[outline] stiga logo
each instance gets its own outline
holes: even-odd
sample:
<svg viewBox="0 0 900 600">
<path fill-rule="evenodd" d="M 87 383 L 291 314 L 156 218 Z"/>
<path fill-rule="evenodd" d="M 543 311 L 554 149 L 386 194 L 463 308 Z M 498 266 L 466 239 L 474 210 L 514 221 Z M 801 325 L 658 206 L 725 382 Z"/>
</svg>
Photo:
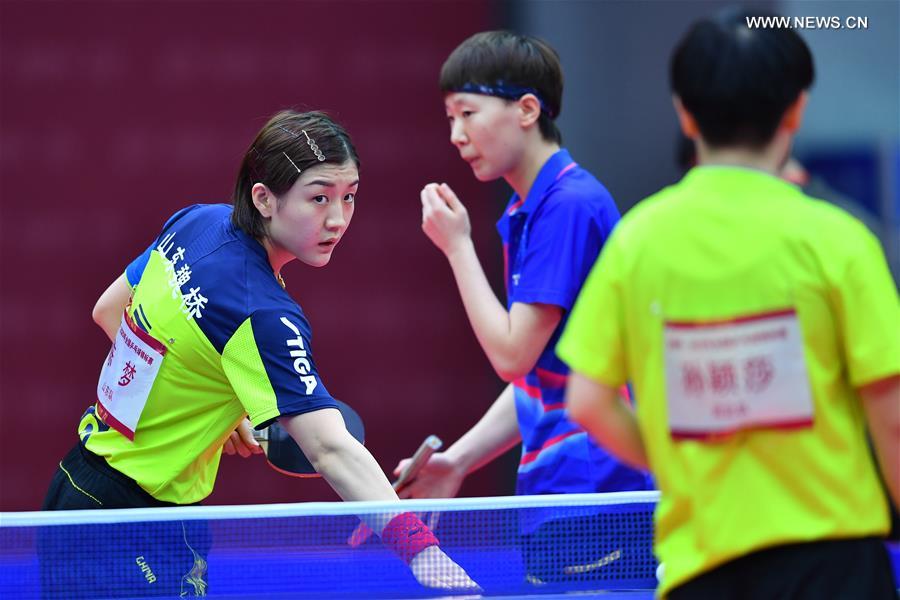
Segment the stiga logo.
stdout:
<svg viewBox="0 0 900 600">
<path fill-rule="evenodd" d="M 306 388 L 305 393 L 309 396 L 316 387 L 317 383 L 315 376 L 311 375 L 311 366 L 307 358 L 308 355 L 304 343 L 303 339 L 297 327 L 285 317 L 281 317 L 281 322 L 291 330 L 296 337 L 287 339 L 286 343 L 289 350 L 289 354 L 293 359 L 293 368 L 299 374 L 299 378 Z"/>
<path fill-rule="evenodd" d="M 136 559 L 136 563 L 141 569 L 148 584 L 154 583 L 157 579 L 149 566 L 143 556 L 138 556 Z"/>
</svg>

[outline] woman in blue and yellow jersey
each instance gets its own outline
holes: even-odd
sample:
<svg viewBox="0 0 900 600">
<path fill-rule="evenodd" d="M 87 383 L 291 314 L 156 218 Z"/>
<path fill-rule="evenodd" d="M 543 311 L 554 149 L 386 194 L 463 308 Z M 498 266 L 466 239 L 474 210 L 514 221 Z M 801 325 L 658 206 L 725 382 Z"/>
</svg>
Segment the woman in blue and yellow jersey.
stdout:
<svg viewBox="0 0 900 600">
<path fill-rule="evenodd" d="M 778 177 L 800 122 L 813 76 L 812 56 L 802 39 L 790 29 L 752 29 L 742 13 L 696 23 L 677 48 L 670 65 L 675 104 L 684 134 L 697 142 L 699 164 L 678 183 L 643 201 L 626 215 L 606 245 L 575 306 L 557 351 L 574 371 L 567 392 L 568 409 L 600 442 L 633 465 L 651 467 L 662 495 L 656 514 L 655 551 L 665 566 L 658 595 L 671 598 L 896 599 L 896 590 L 883 541 L 889 527 L 888 501 L 866 439 L 868 428 L 890 496 L 900 501 L 900 307 L 879 242 L 860 222 L 836 207 L 810 197 Z M 635 413 L 616 399 L 616 388 L 630 378 L 640 400 Z"/>
<path fill-rule="evenodd" d="M 212 491 L 223 446 L 258 452 L 250 427 L 262 428 L 277 419 L 294 438 L 317 470 L 344 500 L 390 500 L 398 498 L 372 455 L 348 433 L 336 404 L 320 378 L 313 357 L 310 326 L 301 308 L 287 293 L 279 271 L 294 258 L 313 267 L 326 266 L 352 219 L 357 192 L 359 159 L 346 131 L 323 113 L 286 111 L 276 114 L 257 135 L 243 158 L 233 196 L 233 205 L 193 205 L 173 214 L 150 245 L 100 297 L 93 316 L 113 342 L 102 368 L 95 402 L 80 422 L 78 443 L 60 463 L 44 504 L 46 510 L 180 505 L 198 503 Z M 206 589 L 203 553 L 184 530 L 182 548 L 163 548 L 156 563 L 147 548 L 136 552 L 144 561 L 113 547 L 109 561 L 125 560 L 132 568 L 92 561 L 90 570 L 52 568 L 54 560 L 42 560 L 45 590 L 68 596 L 91 594 L 85 572 L 95 573 L 103 595 L 120 594 L 135 596 L 149 593 L 203 595 Z M 439 587 L 473 586 L 466 574 L 439 549 L 436 537 L 409 513 L 366 519 L 383 540 L 399 541 L 397 550 L 424 585 Z"/>
</svg>

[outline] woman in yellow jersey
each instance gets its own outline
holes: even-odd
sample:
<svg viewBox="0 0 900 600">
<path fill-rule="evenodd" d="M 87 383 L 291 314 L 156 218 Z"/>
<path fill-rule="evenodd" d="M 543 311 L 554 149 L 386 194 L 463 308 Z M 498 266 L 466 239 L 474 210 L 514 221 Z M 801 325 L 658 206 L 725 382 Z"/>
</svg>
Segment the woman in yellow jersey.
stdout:
<svg viewBox="0 0 900 600">
<path fill-rule="evenodd" d="M 682 181 L 643 201 L 625 216 L 604 249 L 575 306 L 557 353 L 574 370 L 566 392 L 569 414 L 610 450 L 636 467 L 650 466 L 662 494 L 656 515 L 655 551 L 665 568 L 658 594 L 672 598 L 897 598 L 883 538 L 889 526 L 887 498 L 866 439 L 867 425 L 887 487 L 895 503 L 900 499 L 900 306 L 880 244 L 859 221 L 837 208 L 807 196 L 777 176 L 799 126 L 813 79 L 813 59 L 803 40 L 790 29 L 752 27 L 747 15 L 732 12 L 695 24 L 676 48 L 671 63 L 671 85 L 682 130 L 697 143 L 699 163 Z M 638 400 L 636 414 L 617 399 L 616 390 L 626 379 L 633 382 Z"/>
<path fill-rule="evenodd" d="M 321 380 L 312 354 L 310 326 L 300 306 L 289 295 L 279 271 L 294 259 L 313 267 L 325 267 L 351 222 L 359 180 L 359 160 L 348 133 L 324 113 L 284 111 L 273 116 L 248 147 L 238 173 L 231 205 L 193 205 L 173 214 L 143 254 L 134 259 L 98 300 L 93 317 L 114 343 L 102 366 L 96 399 L 83 415 L 74 448 L 60 463 L 42 507 L 46 510 L 147 507 L 193 504 L 211 493 L 223 446 L 244 455 L 259 451 L 249 427 L 262 428 L 276 420 L 288 431 L 323 477 L 344 500 L 395 500 L 399 499 L 372 455 L 347 430 L 335 402 Z M 206 595 L 204 550 L 187 526 L 175 521 L 173 527 L 144 536 L 125 528 L 112 529 L 73 552 L 64 539 L 41 538 L 42 587 L 45 597 L 65 598 L 160 595 Z M 365 517 L 368 525 L 405 561 L 423 586 L 475 588 L 465 572 L 441 551 L 436 537 L 411 513 Z"/>
</svg>

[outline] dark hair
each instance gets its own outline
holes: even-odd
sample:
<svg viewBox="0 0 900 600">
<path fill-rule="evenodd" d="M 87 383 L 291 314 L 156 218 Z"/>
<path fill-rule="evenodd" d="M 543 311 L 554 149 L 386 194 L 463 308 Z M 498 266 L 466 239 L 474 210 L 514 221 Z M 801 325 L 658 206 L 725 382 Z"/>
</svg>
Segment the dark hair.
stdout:
<svg viewBox="0 0 900 600">
<path fill-rule="evenodd" d="M 814 80 L 813 58 L 805 42 L 792 29 L 775 27 L 750 28 L 748 18 L 763 14 L 729 10 L 714 18 L 701 20 L 693 25 L 675 49 L 670 63 L 670 82 L 672 90 L 696 121 L 704 141 L 714 147 L 743 146 L 760 148 L 771 140 L 786 110 Z"/>
<path fill-rule="evenodd" d="M 279 200 L 293 185 L 302 172 L 319 164 L 343 164 L 350 159 L 359 167 L 360 161 L 349 135 L 344 128 L 322 112 L 300 112 L 285 110 L 276 114 L 263 126 L 246 152 L 241 164 L 234 189 L 232 201 L 234 206 L 232 223 L 257 240 L 267 237 L 265 220 L 253 204 L 251 190 L 255 183 L 264 183 Z M 319 155 L 324 156 L 324 161 L 319 161 Z"/>
<path fill-rule="evenodd" d="M 467 84 L 494 86 L 501 82 L 506 85 L 536 90 L 547 111 L 542 110 L 538 122 L 543 139 L 561 143 L 561 134 L 554 121 L 561 111 L 563 84 L 563 74 L 558 54 L 549 44 L 535 37 L 517 34 L 507 31 L 489 31 L 475 34 L 464 41 L 451 53 L 442 66 L 439 82 L 441 91 L 447 93 L 457 91 Z"/>
</svg>

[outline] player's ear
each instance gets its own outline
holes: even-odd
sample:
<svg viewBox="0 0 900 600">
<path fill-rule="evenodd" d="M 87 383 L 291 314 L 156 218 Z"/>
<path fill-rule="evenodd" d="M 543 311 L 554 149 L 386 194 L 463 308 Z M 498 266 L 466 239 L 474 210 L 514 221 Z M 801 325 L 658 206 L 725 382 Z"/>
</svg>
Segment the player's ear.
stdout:
<svg viewBox="0 0 900 600">
<path fill-rule="evenodd" d="M 700 136 L 699 128 L 695 119 L 686 109 L 677 95 L 673 95 L 673 103 L 683 134 L 690 139 L 695 140 Z"/>
<path fill-rule="evenodd" d="M 519 113 L 519 122 L 522 127 L 528 127 L 537 122 L 540 116 L 541 109 L 539 101 L 535 95 L 530 93 L 522 96 L 517 102 Z"/>
<path fill-rule="evenodd" d="M 793 134 L 799 129 L 808 99 L 808 93 L 804 91 L 799 94 L 797 98 L 786 110 L 782 118 L 780 126 L 783 129 Z"/>
<path fill-rule="evenodd" d="M 268 188 L 263 183 L 255 183 L 251 189 L 251 197 L 254 205 L 261 215 L 266 218 L 271 218 L 274 208 L 275 199 Z"/>
</svg>

